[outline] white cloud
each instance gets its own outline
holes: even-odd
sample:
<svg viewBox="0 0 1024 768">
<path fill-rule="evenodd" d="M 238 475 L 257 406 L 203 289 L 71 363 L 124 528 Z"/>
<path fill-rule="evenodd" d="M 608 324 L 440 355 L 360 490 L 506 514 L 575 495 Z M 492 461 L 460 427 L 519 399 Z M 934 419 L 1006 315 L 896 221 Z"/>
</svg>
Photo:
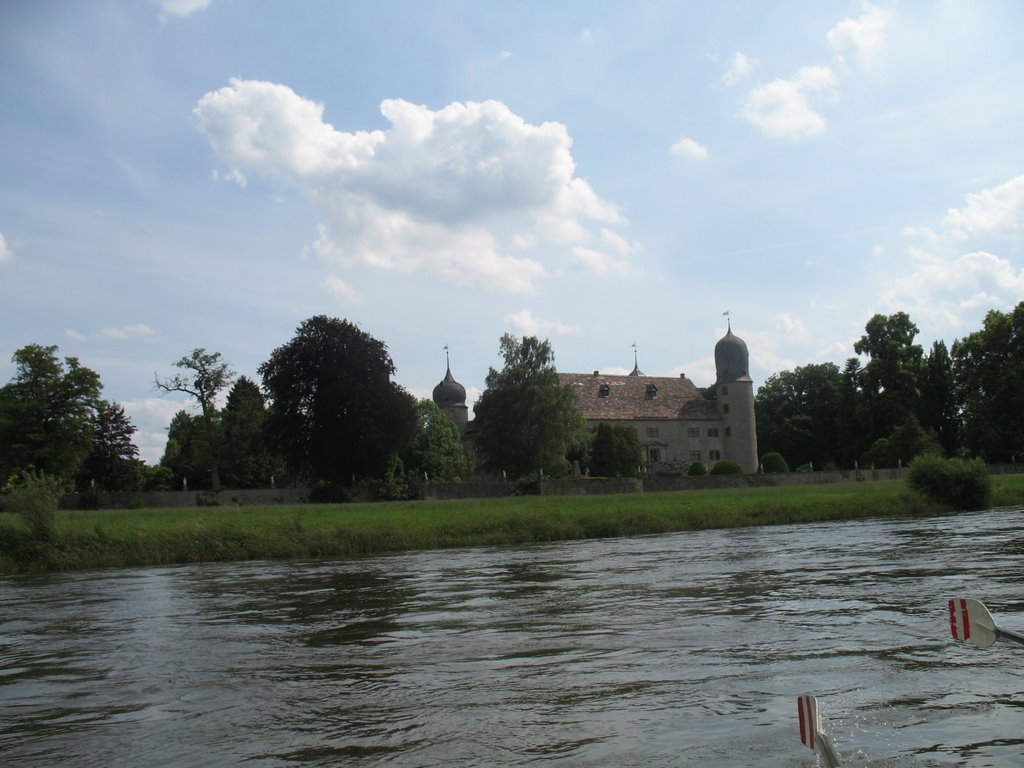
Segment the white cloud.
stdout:
<svg viewBox="0 0 1024 768">
<path fill-rule="evenodd" d="M 758 65 L 758 61 L 740 52 L 735 52 L 729 61 L 728 67 L 722 78 L 725 84 L 730 86 L 735 85 L 747 78 Z"/>
<path fill-rule="evenodd" d="M 826 100 L 833 99 L 839 79 L 831 68 L 823 66 L 803 67 L 792 80 L 778 79 L 754 89 L 748 94 L 743 115 L 767 136 L 797 140 L 813 137 L 824 132 L 826 128 L 826 119 L 811 106 L 811 97 Z"/>
<path fill-rule="evenodd" d="M 984 251 L 968 252 L 951 259 L 918 250 L 913 252 L 913 267 L 908 274 L 888 281 L 880 297 L 891 309 L 906 310 L 912 317 L 920 318 L 939 329 L 952 329 L 976 320 L 979 312 L 991 308 L 1009 308 L 1016 305 L 1024 294 L 1024 269 L 1017 268 L 1008 260 Z"/>
<path fill-rule="evenodd" d="M 959 240 L 978 235 L 1014 235 L 1024 233 L 1024 175 L 1018 176 L 999 186 L 966 195 L 966 205 L 959 209 L 949 209 L 943 222 L 948 231 Z"/>
<path fill-rule="evenodd" d="M 793 317 L 788 313 L 779 313 L 776 317 L 776 326 L 781 335 L 790 343 L 808 343 L 811 339 L 811 335 L 809 330 L 806 326 L 803 321 Z"/>
<path fill-rule="evenodd" d="M 153 335 L 154 331 L 145 324 L 135 324 L 119 327 L 115 327 L 102 329 L 99 333 L 101 337 L 120 340 L 138 338 Z"/>
<path fill-rule="evenodd" d="M 7 261 L 13 258 L 13 252 L 8 245 L 2 233 L 0 233 L 0 263 Z"/>
<path fill-rule="evenodd" d="M 754 88 L 748 93 L 743 111 L 744 117 L 768 136 L 799 141 L 822 134 L 827 129 L 827 122 L 820 110 L 820 103 L 836 100 L 839 78 L 834 69 L 828 66 L 808 66 L 800 69 L 795 77 L 790 79 L 780 78 Z M 868 65 L 884 45 L 890 12 L 865 2 L 863 14 L 856 18 L 844 18 L 826 34 L 840 67 L 851 57 L 858 59 L 861 64 Z M 753 64 L 744 54 L 736 53 L 723 79 L 728 84 L 734 84 L 749 74 Z"/>
<path fill-rule="evenodd" d="M 632 271 L 633 265 L 630 256 L 642 250 L 642 246 L 638 242 L 631 243 L 619 234 L 607 229 L 601 229 L 600 234 L 600 242 L 596 248 L 578 246 L 573 249 L 571 263 L 596 274 L 625 273 Z"/>
<path fill-rule="evenodd" d="M 883 46 L 885 42 L 886 27 L 890 16 L 890 12 L 868 3 L 864 3 L 864 13 L 856 19 L 848 18 L 840 22 L 828 32 L 827 39 L 841 62 L 852 56 L 858 58 L 862 64 L 870 64 L 873 57 Z"/>
<path fill-rule="evenodd" d="M 329 276 L 325 282 L 328 291 L 332 294 L 346 301 L 353 302 L 358 302 L 359 297 L 355 289 L 349 284 L 337 276 Z"/>
<path fill-rule="evenodd" d="M 258 175 L 305 192 L 323 217 L 315 250 L 330 262 L 344 266 L 358 264 L 405 271 L 426 270 L 459 284 L 481 284 L 505 291 L 530 292 L 546 271 L 541 261 L 567 247 L 592 245 L 598 238 L 593 226 L 622 223 L 617 207 L 600 199 L 585 181 L 576 177 L 570 137 L 564 125 L 552 122 L 531 126 L 499 101 L 453 103 L 436 111 L 395 98 L 381 102 L 381 112 L 391 125 L 387 130 L 344 132 L 323 121 L 324 106 L 303 98 L 284 85 L 236 79 L 227 87 L 203 95 L 195 110 L 199 124 L 232 179 Z M 508 253 L 529 244 L 534 258 Z"/>
<path fill-rule="evenodd" d="M 186 17 L 196 12 L 202 11 L 209 7 L 213 0 L 151 0 L 160 10 L 160 15 L 159 17 L 162 23 L 171 17 Z"/>
<path fill-rule="evenodd" d="M 979 313 L 991 308 L 1009 309 L 1016 305 L 1024 294 L 1024 268 L 1018 268 L 1011 261 L 985 249 L 997 245 L 1000 238 L 1019 238 L 1024 232 L 1024 176 L 1018 176 L 998 186 L 965 195 L 966 204 L 961 208 L 948 210 L 939 229 L 926 226 L 908 226 L 903 234 L 918 241 L 910 250 L 911 263 L 908 273 L 888 280 L 880 298 L 891 308 L 903 309 L 942 330 L 958 328 L 969 322 L 977 322 Z M 965 241 L 984 238 L 984 246 L 966 252 Z"/>
<path fill-rule="evenodd" d="M 670 147 L 670 151 L 673 155 L 701 160 L 705 159 L 709 156 L 709 152 L 707 148 L 691 138 L 686 137 L 682 137 Z"/>
<path fill-rule="evenodd" d="M 116 327 L 104 328 L 97 332 L 90 334 L 83 333 L 76 329 L 67 329 L 64 334 L 70 339 L 77 341 L 86 341 L 90 338 L 124 340 L 143 338 L 154 335 L 155 331 L 147 325 L 139 323 Z"/>
<path fill-rule="evenodd" d="M 538 336 L 561 335 L 579 333 L 579 328 L 565 324 L 560 321 L 551 321 L 535 318 L 529 310 L 524 308 L 518 312 L 507 315 L 504 320 L 514 332 L 523 335 Z"/>
</svg>

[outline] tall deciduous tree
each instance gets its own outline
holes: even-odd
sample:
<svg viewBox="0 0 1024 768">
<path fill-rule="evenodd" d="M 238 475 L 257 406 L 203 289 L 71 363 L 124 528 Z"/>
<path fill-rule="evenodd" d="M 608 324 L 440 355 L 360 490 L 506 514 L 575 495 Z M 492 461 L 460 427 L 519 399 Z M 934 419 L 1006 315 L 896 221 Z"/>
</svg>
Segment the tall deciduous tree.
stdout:
<svg viewBox="0 0 1024 768">
<path fill-rule="evenodd" d="M 859 358 L 853 357 L 847 359 L 843 370 L 840 388 L 840 398 L 837 419 L 839 433 L 837 437 L 837 463 L 845 467 L 851 467 L 871 444 L 873 439 L 867 425 L 861 382 L 864 372 Z"/>
<path fill-rule="evenodd" d="M 232 386 L 221 414 L 223 445 L 221 469 L 222 478 L 227 487 L 244 488 L 268 487 L 281 468 L 269 446 L 266 424 L 268 416 L 265 400 L 257 384 L 243 375 Z"/>
<path fill-rule="evenodd" d="M 218 394 L 230 384 L 235 374 L 219 352 L 208 353 L 204 348 L 197 348 L 189 355 L 183 357 L 173 364 L 183 372 L 162 379 L 154 375 L 156 388 L 163 392 L 178 392 L 186 394 L 195 399 L 200 408 L 202 422 L 208 445 L 210 481 L 214 490 L 219 490 L 221 486 L 219 471 L 219 449 L 217 430 L 218 413 L 215 402 Z"/>
<path fill-rule="evenodd" d="M 172 473 L 172 487 L 176 490 L 187 486 L 193 490 L 211 488 L 211 479 L 209 469 L 211 465 L 210 446 L 201 417 L 190 414 L 184 410 L 180 410 L 173 417 L 168 428 L 168 438 L 160 464 Z M 220 428 L 219 423 L 213 426 L 215 430 Z"/>
<path fill-rule="evenodd" d="M 593 444 L 590 468 L 593 475 L 609 477 L 635 477 L 644 461 L 643 452 L 636 429 L 631 426 L 600 423 L 597 428 Z"/>
<path fill-rule="evenodd" d="M 767 451 L 780 452 L 794 467 L 813 463 L 818 468 L 839 460 L 839 417 L 841 410 L 843 378 L 837 366 L 830 362 L 805 366 L 771 375 L 757 391 L 757 419 L 758 445 Z"/>
<path fill-rule="evenodd" d="M 404 459 L 404 469 L 420 478 L 424 473 L 431 482 L 451 482 L 465 478 L 472 471 L 472 463 L 467 450 L 461 443 L 457 427 L 445 415 L 433 400 L 421 398 L 416 405 L 417 417 L 417 432 L 406 452 Z"/>
<path fill-rule="evenodd" d="M 100 402 L 101 382 L 97 373 L 81 365 L 76 357 L 65 357 L 62 362 L 57 356 L 58 347 L 32 344 L 17 350 L 12 358 L 16 368 L 15 377 L 0 390 L 0 480 L 18 471 L 32 469 L 72 481 L 90 450 L 94 426 L 93 419 Z"/>
<path fill-rule="evenodd" d="M 500 371 L 491 368 L 486 378 L 486 388 L 475 406 L 475 422 L 478 434 L 477 441 L 489 469 L 496 472 L 505 471 L 513 477 L 518 477 L 540 470 L 552 475 L 563 475 L 567 468 L 566 453 L 572 437 L 583 425 L 583 419 L 578 408 L 576 395 L 571 388 L 560 383 L 554 364 L 554 356 L 550 343 L 531 336 L 524 337 L 521 341 L 510 333 L 501 337 L 500 348 L 505 364 Z"/>
<path fill-rule="evenodd" d="M 385 344 L 347 321 L 320 315 L 302 322 L 292 340 L 275 350 L 259 370 L 270 399 L 270 429 L 291 471 L 313 480 L 347 484 L 355 477 L 381 478 L 391 459 L 405 448 L 415 433 L 416 416 L 411 396 L 391 379 L 396 371 Z"/>
<path fill-rule="evenodd" d="M 989 461 L 1007 461 L 1024 456 L 1024 302 L 1020 302 L 1012 312 L 989 311 L 981 329 L 954 343 L 952 350 L 953 367 L 957 383 L 958 400 L 962 409 L 963 423 L 963 440 L 968 451 Z"/>
<path fill-rule="evenodd" d="M 920 421 L 923 428 L 934 433 L 946 456 L 955 455 L 959 447 L 959 425 L 955 381 L 952 360 L 944 341 L 935 341 L 925 361 L 921 382 L 921 394 Z"/>
<path fill-rule="evenodd" d="M 81 490 L 94 486 L 100 490 L 117 491 L 135 490 L 140 482 L 140 464 L 138 460 L 139 450 L 131 438 L 137 430 L 120 404 L 100 401 L 95 415 L 91 451 L 83 463 L 78 475 L 78 485 Z"/>
<path fill-rule="evenodd" d="M 920 400 L 919 381 L 922 367 L 923 351 L 921 346 L 913 343 L 919 329 L 904 311 L 887 316 L 876 314 L 866 324 L 865 333 L 853 346 L 858 354 L 870 357 L 861 376 L 861 387 L 864 395 L 871 436 L 876 439 L 888 435 L 911 414 L 917 414 Z"/>
</svg>

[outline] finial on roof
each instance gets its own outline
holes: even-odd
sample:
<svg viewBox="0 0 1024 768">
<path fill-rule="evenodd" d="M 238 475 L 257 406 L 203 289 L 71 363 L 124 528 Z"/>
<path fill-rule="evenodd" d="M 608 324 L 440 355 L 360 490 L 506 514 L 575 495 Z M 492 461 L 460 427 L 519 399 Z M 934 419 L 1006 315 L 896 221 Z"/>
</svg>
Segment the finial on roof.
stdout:
<svg viewBox="0 0 1024 768">
<path fill-rule="evenodd" d="M 730 311 L 728 310 L 724 312 L 723 311 L 723 316 L 727 316 L 727 332 L 731 332 L 731 324 Z"/>
<path fill-rule="evenodd" d="M 637 352 L 638 345 L 634 342 L 632 346 L 634 350 L 634 370 L 628 375 L 636 377 L 644 376 L 643 372 L 639 369 L 638 365 L 638 361 Z"/>
</svg>

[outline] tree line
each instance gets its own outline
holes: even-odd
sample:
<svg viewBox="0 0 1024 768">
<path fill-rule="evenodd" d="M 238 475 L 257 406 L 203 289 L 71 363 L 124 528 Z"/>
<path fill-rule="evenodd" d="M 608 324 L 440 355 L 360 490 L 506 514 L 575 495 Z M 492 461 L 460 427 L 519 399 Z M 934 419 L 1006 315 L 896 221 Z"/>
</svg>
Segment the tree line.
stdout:
<svg viewBox="0 0 1024 768">
<path fill-rule="evenodd" d="M 59 358 L 57 346 L 28 345 L 14 353 L 15 375 L 0 391 L 0 480 L 8 490 L 29 474 L 60 478 L 66 488 L 89 491 L 249 488 L 302 483 L 316 483 L 329 496 L 359 480 L 385 481 L 398 475 L 407 494 L 408 476 L 441 481 L 466 477 L 472 464 L 455 428 L 431 400 L 417 400 L 391 379 L 396 370 L 385 345 L 350 322 L 318 315 L 301 323 L 293 339 L 275 350 L 259 369 L 263 387 L 247 377 L 237 375 L 221 354 L 200 348 L 176 361 L 174 375 L 153 377 L 156 390 L 188 394 L 195 407 L 177 412 L 170 422 L 164 455 L 156 467 L 141 462 L 131 436 L 137 431 L 121 405 L 103 400 L 100 376 L 73 357 Z M 217 404 L 226 391 L 223 408 Z"/>
<path fill-rule="evenodd" d="M 550 343 L 532 336 L 500 338 L 501 369 L 489 368 L 485 390 L 476 404 L 471 454 L 457 430 L 431 399 L 418 400 L 393 381 L 395 368 L 385 344 L 349 321 L 320 315 L 302 322 L 291 340 L 274 350 L 258 370 L 261 382 L 237 375 L 219 353 L 197 348 L 174 363 L 176 374 L 153 377 L 156 390 L 188 394 L 194 404 L 171 419 L 164 456 L 156 467 L 140 462 L 132 437 L 136 430 L 120 405 L 103 399 L 100 377 L 73 357 L 59 358 L 57 346 L 28 345 L 14 353 L 15 375 L 0 391 L 0 480 L 8 488 L 26 473 L 43 473 L 79 490 L 247 488 L 311 484 L 323 498 L 344 498 L 354 483 L 372 483 L 381 498 L 414 498 L 424 482 L 460 480 L 475 472 L 512 479 L 566 475 L 573 464 L 594 474 L 630 476 L 641 470 L 642 454 L 635 430 L 627 425 L 587 431 L 571 388 L 560 384 Z M 927 353 L 915 341 L 919 330 L 906 313 L 872 316 L 842 371 L 833 363 L 812 364 L 771 375 L 757 391 L 758 444 L 763 453 L 781 453 L 792 467 L 894 466 L 922 453 L 981 457 L 990 462 L 1013 461 L 1024 452 L 1024 301 L 1010 312 L 989 311 L 982 328 L 948 347 L 938 340 Z"/>
<path fill-rule="evenodd" d="M 841 371 L 834 363 L 811 364 L 771 375 L 758 390 L 756 400 L 758 446 L 762 452 L 779 452 L 792 467 L 891 467 L 908 464 L 915 456 L 928 453 L 951 457 L 979 457 L 990 463 L 1013 462 L 1024 454 L 1024 301 L 1009 312 L 989 311 L 981 329 L 953 342 L 951 349 L 940 339 L 927 352 L 915 341 L 919 330 L 907 313 L 875 314 L 853 347 L 858 356 L 849 358 Z"/>
<path fill-rule="evenodd" d="M 572 462 L 609 474 L 635 474 L 643 459 L 634 429 L 615 427 L 596 434 L 586 433 L 573 391 L 559 382 L 550 342 L 529 336 L 520 339 L 507 333 L 499 342 L 504 365 L 488 372 L 485 391 L 477 402 L 471 452 L 453 424 L 431 399 L 417 400 L 392 380 L 396 371 L 385 344 L 348 321 L 319 315 L 302 322 L 291 340 L 274 350 L 258 370 L 262 383 L 237 375 L 220 353 L 197 348 L 174 363 L 173 375 L 154 375 L 154 388 L 163 393 L 184 393 L 192 406 L 177 412 L 169 423 L 166 447 L 158 466 L 144 465 L 131 438 L 136 430 L 120 405 L 102 400 L 100 377 L 73 358 L 58 359 L 56 347 L 27 346 L 15 353 L 16 375 L 0 392 L 0 475 L 10 487 L 26 471 L 57 477 L 81 491 L 249 488 L 310 484 L 323 500 L 345 498 L 353 484 L 370 484 L 381 498 L 415 498 L 424 483 L 458 481 L 475 471 L 511 479 L 566 475 Z"/>
</svg>

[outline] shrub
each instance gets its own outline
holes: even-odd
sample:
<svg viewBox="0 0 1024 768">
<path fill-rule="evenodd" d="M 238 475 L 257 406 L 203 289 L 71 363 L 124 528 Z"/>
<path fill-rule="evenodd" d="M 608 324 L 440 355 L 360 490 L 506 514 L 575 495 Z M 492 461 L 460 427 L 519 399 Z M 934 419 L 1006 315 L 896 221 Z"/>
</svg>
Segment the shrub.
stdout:
<svg viewBox="0 0 1024 768">
<path fill-rule="evenodd" d="M 946 505 L 955 510 L 975 510 L 987 508 L 990 504 L 992 490 L 991 481 L 984 462 L 980 460 L 945 459 L 932 455 L 922 455 L 913 460 L 909 468 L 908 481 L 912 488 L 926 497 Z"/>
<path fill-rule="evenodd" d="M 765 473 L 788 473 L 789 469 L 788 465 L 784 458 L 780 453 L 775 452 L 771 452 L 764 455 L 761 460 L 762 471 Z"/>
<path fill-rule="evenodd" d="M 708 473 L 707 469 L 703 462 L 699 461 L 694 461 L 689 466 L 687 474 L 691 477 L 698 477 L 707 475 Z"/>
<path fill-rule="evenodd" d="M 710 471 L 710 475 L 742 475 L 743 471 L 739 464 L 732 460 L 725 459 L 716 462 Z"/>
<path fill-rule="evenodd" d="M 11 512 L 18 514 L 28 527 L 33 537 L 38 541 L 52 542 L 56 540 L 56 515 L 60 499 L 65 491 L 64 485 L 59 478 L 41 473 L 24 473 L 19 483 L 7 495 L 5 508 Z"/>
</svg>

